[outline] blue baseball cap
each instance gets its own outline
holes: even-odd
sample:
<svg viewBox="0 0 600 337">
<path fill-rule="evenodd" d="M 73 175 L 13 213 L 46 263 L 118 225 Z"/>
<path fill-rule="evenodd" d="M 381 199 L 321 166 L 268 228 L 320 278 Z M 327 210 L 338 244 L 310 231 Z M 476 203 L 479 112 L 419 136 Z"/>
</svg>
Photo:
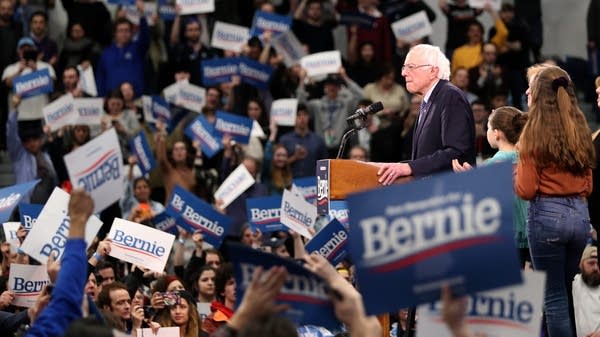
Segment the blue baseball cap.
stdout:
<svg viewBox="0 0 600 337">
<path fill-rule="evenodd" d="M 29 37 L 23 37 L 18 41 L 17 48 L 19 49 L 24 46 L 28 45 L 34 47 L 35 49 L 36 45 L 33 39 Z"/>
</svg>

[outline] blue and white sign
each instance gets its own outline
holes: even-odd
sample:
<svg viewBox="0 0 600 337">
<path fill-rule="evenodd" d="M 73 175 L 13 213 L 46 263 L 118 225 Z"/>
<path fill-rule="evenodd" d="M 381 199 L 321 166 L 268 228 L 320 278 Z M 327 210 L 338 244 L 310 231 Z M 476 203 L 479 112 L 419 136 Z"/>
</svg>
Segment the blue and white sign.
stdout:
<svg viewBox="0 0 600 337">
<path fill-rule="evenodd" d="M 178 233 L 177 224 L 177 219 L 168 214 L 166 210 L 164 212 L 157 214 L 152 220 L 153 225 L 157 229 L 174 235 Z"/>
<path fill-rule="evenodd" d="M 396 310 L 439 299 L 441 285 L 448 284 L 456 294 L 472 293 L 520 283 L 521 279 L 512 223 L 513 204 L 512 163 L 504 163 L 480 168 L 459 174 L 448 173 L 401 185 L 394 185 L 348 196 L 347 201 L 352 215 L 350 219 L 350 255 L 356 266 L 356 273 L 365 302 L 367 314 L 377 314 Z"/>
<path fill-rule="evenodd" d="M 211 46 L 214 48 L 219 48 L 224 50 L 228 50 L 236 52 L 241 52 L 242 47 L 250 39 L 249 28 L 219 21 L 217 21 L 214 26 L 213 30 Z"/>
<path fill-rule="evenodd" d="M 215 129 L 215 128 L 203 115 L 199 115 L 185 130 L 185 133 L 190 139 L 199 141 L 202 151 L 207 158 L 211 158 L 222 149 L 221 136 Z"/>
<path fill-rule="evenodd" d="M 288 190 L 284 190 L 282 198 L 280 220 L 282 224 L 307 238 L 311 239 L 312 235 L 308 229 L 315 226 L 317 215 L 317 211 L 315 206 L 306 202 L 302 196 L 296 195 Z"/>
<path fill-rule="evenodd" d="M 6 222 L 10 217 L 12 213 L 14 208 L 18 205 L 20 201 L 39 181 L 39 180 L 29 182 L 11 186 L 4 188 L 0 189 L 0 223 Z"/>
<path fill-rule="evenodd" d="M 277 52 L 277 54 L 282 56 L 284 62 L 287 67 L 291 67 L 295 64 L 299 63 L 299 61 L 302 57 L 306 56 L 306 52 L 304 48 L 298 39 L 290 29 L 289 31 L 281 33 L 276 36 L 272 38 L 271 43 Z"/>
<path fill-rule="evenodd" d="M 277 125 L 286 126 L 293 126 L 295 125 L 297 109 L 298 104 L 298 100 L 294 98 L 290 98 L 286 99 L 279 99 L 272 102 L 270 113 L 271 119 L 277 123 Z"/>
<path fill-rule="evenodd" d="M 248 58 L 241 58 L 240 61 L 238 70 L 242 81 L 246 83 L 256 87 L 260 89 L 268 89 L 270 79 L 273 72 L 273 68 L 269 65 L 263 64 L 259 62 L 252 60 Z"/>
<path fill-rule="evenodd" d="M 394 34 L 396 38 L 407 42 L 411 42 L 424 37 L 432 34 L 433 30 L 425 11 L 421 11 L 411 15 L 395 22 L 391 26 Z"/>
<path fill-rule="evenodd" d="M 166 100 L 159 96 L 152 96 L 151 110 L 155 120 L 162 120 L 166 124 L 170 124 L 172 118 L 169 104 Z"/>
<path fill-rule="evenodd" d="M 152 150 L 146 137 L 144 131 L 140 131 L 137 135 L 130 140 L 130 144 L 131 152 L 136 156 L 137 160 L 137 164 L 141 171 L 143 175 L 149 174 L 156 165 L 156 162 L 153 155 Z"/>
<path fill-rule="evenodd" d="M 168 1 L 163 0 L 159 0 L 158 5 L 158 11 L 159 17 L 165 21 L 174 21 L 174 20 L 176 16 L 176 7 L 168 2 Z"/>
<path fill-rule="evenodd" d="M 327 51 L 313 54 L 303 57 L 300 61 L 301 66 L 306 70 L 307 76 L 311 77 L 315 77 L 320 75 L 324 75 L 332 73 L 338 73 L 341 66 L 342 66 L 341 59 L 341 55 L 339 51 Z"/>
<path fill-rule="evenodd" d="M 524 282 L 520 285 L 511 286 L 491 291 L 476 293 L 468 297 L 467 313 L 465 319 L 474 336 L 530 337 L 536 337 L 540 336 L 545 278 L 545 273 L 534 271 L 522 272 Z M 417 337 L 425 336 L 448 337 L 453 336 L 441 316 L 441 302 L 419 305 L 417 313 L 418 318 Z"/>
<path fill-rule="evenodd" d="M 306 201 L 311 204 L 316 204 L 317 198 L 317 180 L 316 176 L 309 176 L 305 177 L 293 179 L 292 184 L 297 187 Z"/>
<path fill-rule="evenodd" d="M 343 260 L 347 254 L 348 232 L 347 231 L 338 220 L 334 219 L 324 227 L 306 244 L 305 248 L 307 253 L 317 252 L 318 254 L 323 256 L 335 266 L 343 261 Z"/>
<path fill-rule="evenodd" d="M 43 108 L 42 111 L 46 125 L 50 127 L 51 131 L 56 131 L 65 126 L 68 125 L 74 124 L 78 117 L 78 113 L 75 108 L 73 96 L 69 93 L 57 99 Z"/>
<path fill-rule="evenodd" d="M 124 6 L 125 14 L 127 19 L 136 26 L 140 25 L 140 21 L 142 17 L 139 12 L 136 5 L 130 5 L 128 6 Z M 152 20 L 153 16 L 157 13 L 157 6 L 156 2 L 145 2 L 144 7 L 144 11 L 143 16 L 146 20 L 149 26 L 154 26 L 154 20 Z"/>
<path fill-rule="evenodd" d="M 200 230 L 204 235 L 204 240 L 216 248 L 219 247 L 231 224 L 231 219 L 215 210 L 212 206 L 179 186 L 176 186 L 167 205 L 167 210 L 168 214 L 174 217 L 179 221 L 178 224 L 190 233 Z"/>
<path fill-rule="evenodd" d="M 135 0 L 107 0 L 107 1 L 109 4 L 120 5 L 135 5 Z"/>
<path fill-rule="evenodd" d="M 53 92 L 53 81 L 49 69 L 45 68 L 43 69 L 19 76 L 13 80 L 13 87 L 14 93 L 22 98 L 26 98 Z"/>
<path fill-rule="evenodd" d="M 344 25 L 353 26 L 351 25 L 356 25 L 363 28 L 369 29 L 373 29 L 375 25 L 375 17 L 370 15 L 358 12 L 346 12 L 340 14 L 339 24 Z"/>
<path fill-rule="evenodd" d="M 111 239 L 111 250 L 109 255 L 118 259 L 158 272 L 162 272 L 168 259 L 175 237 L 174 235 L 133 222 L 118 218 L 115 218 L 107 237 Z"/>
<path fill-rule="evenodd" d="M 253 231 L 253 232 L 257 229 L 264 233 L 284 230 L 287 228 L 280 223 L 281 200 L 281 196 L 275 195 L 266 197 L 250 198 L 246 199 L 246 206 L 249 224 Z"/>
<path fill-rule="evenodd" d="M 349 229 L 350 224 L 349 211 L 347 203 L 345 200 L 331 200 L 329 207 L 329 220 L 337 219 L 346 229 Z"/>
<path fill-rule="evenodd" d="M 317 210 L 319 215 L 327 216 L 329 212 L 330 203 L 329 186 L 330 160 L 318 160 L 316 169 L 317 183 Z"/>
<path fill-rule="evenodd" d="M 223 83 L 231 82 L 233 76 L 238 75 L 238 71 L 240 60 L 239 58 L 218 58 L 201 61 L 202 79 L 203 85 L 208 86 L 216 85 Z"/>
<path fill-rule="evenodd" d="M 221 207 L 226 208 L 230 204 L 255 183 L 255 179 L 249 172 L 245 165 L 242 163 L 232 171 L 222 183 L 214 194 L 214 199 L 222 201 Z"/>
<path fill-rule="evenodd" d="M 100 125 L 102 116 L 104 113 L 103 102 L 103 98 L 75 98 L 74 101 L 75 110 L 77 111 L 78 116 L 74 123 L 76 125 Z"/>
<path fill-rule="evenodd" d="M 248 144 L 253 125 L 253 121 L 252 119 L 235 114 L 229 113 L 222 111 L 217 111 L 216 116 L 215 129 L 221 136 L 227 134 L 235 141 L 242 144 Z"/>
<path fill-rule="evenodd" d="M 5 241 L 6 242 L 8 242 L 11 246 L 11 251 L 14 252 L 20 247 L 21 243 L 18 237 L 17 232 L 20 226 L 21 226 L 20 222 L 5 222 L 2 224 Z"/>
<path fill-rule="evenodd" d="M 202 112 L 202 108 L 205 103 L 206 90 L 203 88 L 198 86 L 183 82 L 177 82 L 177 95 L 174 104 L 195 112 L 200 113 Z"/>
<path fill-rule="evenodd" d="M 11 264 L 8 282 L 8 289 L 14 293 L 14 298 L 11 304 L 22 307 L 35 307 L 38 297 L 46 285 L 51 284 L 45 265 L 27 265 L 14 263 Z"/>
<path fill-rule="evenodd" d="M 237 305 L 239 306 L 246 290 L 250 285 L 254 271 L 258 266 L 266 270 L 274 266 L 284 266 L 288 273 L 286 281 L 276 299 L 278 303 L 289 304 L 292 308 L 283 314 L 298 325 L 312 324 L 331 329 L 339 328 L 340 324 L 336 319 L 333 312 L 333 306 L 327 294 L 325 281 L 290 259 L 285 259 L 269 253 L 265 253 L 239 244 L 228 244 L 227 246 L 234 270 L 236 282 L 236 291 Z"/>
<path fill-rule="evenodd" d="M 259 36 L 266 31 L 272 31 L 272 36 L 276 36 L 279 33 L 289 31 L 291 26 L 292 20 L 291 16 L 286 16 L 260 11 L 256 11 L 255 14 L 250 32 L 250 36 Z"/>
<path fill-rule="evenodd" d="M 123 194 L 123 181 L 122 172 L 123 162 L 121 150 L 115 129 L 111 128 L 82 146 L 64 156 L 65 163 L 73 188 L 83 188 L 90 194 L 94 201 L 94 212 L 99 212 L 120 199 Z"/>
<path fill-rule="evenodd" d="M 215 8 L 214 4 L 214 0 L 176 0 L 176 5 L 180 5 L 180 15 L 194 14 L 199 13 L 207 13 L 214 12 Z"/>
<path fill-rule="evenodd" d="M 43 209 L 44 205 L 40 204 L 20 204 L 19 206 L 20 218 L 20 222 L 23 226 L 27 233 L 28 233 L 36 222 L 39 215 Z"/>
<path fill-rule="evenodd" d="M 21 246 L 20 249 L 42 264 L 46 264 L 48 257 L 52 254 L 56 254 L 56 258 L 60 259 L 64 252 L 65 246 L 69 236 L 70 222 L 70 218 L 68 215 L 68 206 L 70 198 L 69 194 L 60 188 L 56 187 L 50 196 Z M 88 220 L 85 226 L 85 241 L 89 247 L 103 223 L 97 216 L 92 215 Z"/>
</svg>

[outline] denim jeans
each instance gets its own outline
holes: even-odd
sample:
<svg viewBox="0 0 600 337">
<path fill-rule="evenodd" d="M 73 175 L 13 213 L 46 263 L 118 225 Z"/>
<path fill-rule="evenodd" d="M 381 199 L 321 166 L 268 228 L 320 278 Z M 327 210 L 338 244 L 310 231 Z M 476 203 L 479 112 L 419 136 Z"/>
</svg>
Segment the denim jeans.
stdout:
<svg viewBox="0 0 600 337">
<path fill-rule="evenodd" d="M 579 261 L 587 241 L 591 226 L 586 202 L 582 198 L 576 197 L 537 197 L 529 203 L 527 227 L 529 245 L 534 269 L 546 272 L 546 284 L 544 302 L 547 326 L 549 337 L 573 337 L 572 323 L 569 314 L 569 307 L 567 282 L 571 282 L 578 270 Z"/>
</svg>

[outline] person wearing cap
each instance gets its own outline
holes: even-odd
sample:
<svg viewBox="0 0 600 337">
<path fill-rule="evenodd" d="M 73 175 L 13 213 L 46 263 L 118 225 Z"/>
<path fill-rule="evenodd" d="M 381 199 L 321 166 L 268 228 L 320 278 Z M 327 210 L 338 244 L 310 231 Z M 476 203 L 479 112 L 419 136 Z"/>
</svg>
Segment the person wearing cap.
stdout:
<svg viewBox="0 0 600 337">
<path fill-rule="evenodd" d="M 37 59 L 38 54 L 36 45 L 33 39 L 29 37 L 22 37 L 17 44 L 17 49 L 18 61 L 6 67 L 2 74 L 2 80 L 8 88 L 13 88 L 13 82 L 17 77 L 41 70 L 48 69 L 51 79 L 55 80 L 56 76 L 53 67 L 49 64 Z M 48 104 L 49 100 L 48 95 L 44 94 L 21 99 L 20 97 L 16 97 L 11 93 L 9 99 L 9 111 L 17 110 L 19 120 L 35 120 L 43 118 L 42 109 Z"/>
<path fill-rule="evenodd" d="M 335 158 L 343 135 L 348 125 L 346 119 L 355 109 L 358 102 L 363 96 L 363 90 L 353 81 L 348 76 L 343 68 L 340 68 L 339 74 L 329 74 L 323 82 L 324 86 L 324 96 L 320 98 L 312 99 L 306 102 L 308 95 L 305 90 L 304 84 L 305 70 L 301 74 L 300 85 L 297 90 L 299 102 L 306 103 L 309 113 L 314 119 L 314 127 L 315 133 L 323 137 L 327 146 L 330 158 Z M 341 88 L 344 83 L 348 89 Z"/>
<path fill-rule="evenodd" d="M 587 245 L 583 252 L 579 266 L 582 273 L 576 275 L 572 283 L 572 291 L 577 337 L 600 337 L 600 270 L 598 264 L 597 246 Z"/>
<path fill-rule="evenodd" d="M 286 238 L 270 237 L 272 238 L 268 238 L 263 244 L 263 247 L 267 247 L 267 250 L 271 252 L 273 254 L 277 256 L 285 258 L 289 258 L 291 256 L 290 255 L 285 244 L 286 240 Z"/>
</svg>

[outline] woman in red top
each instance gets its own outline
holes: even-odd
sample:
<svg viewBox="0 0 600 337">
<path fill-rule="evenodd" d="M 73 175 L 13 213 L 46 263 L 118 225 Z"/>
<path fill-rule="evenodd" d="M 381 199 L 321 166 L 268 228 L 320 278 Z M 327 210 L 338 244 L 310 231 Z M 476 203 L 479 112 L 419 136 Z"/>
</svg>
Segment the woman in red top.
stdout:
<svg viewBox="0 0 600 337">
<path fill-rule="evenodd" d="M 590 233 L 591 227 L 585 197 L 592 192 L 592 168 L 595 162 L 595 153 L 592 142 L 591 133 L 584 116 L 578 105 L 574 86 L 568 74 L 557 66 L 534 66 L 528 70 L 529 88 L 526 93 L 528 97 L 529 116 L 519 141 L 519 159 L 515 174 L 515 191 L 523 199 L 530 200 L 528 212 L 527 229 L 529 245 L 534 269 L 547 272 L 544 304 L 549 337 L 573 337 L 573 331 L 569 313 L 567 282 L 571 281 L 577 272 L 578 262 Z"/>
</svg>

